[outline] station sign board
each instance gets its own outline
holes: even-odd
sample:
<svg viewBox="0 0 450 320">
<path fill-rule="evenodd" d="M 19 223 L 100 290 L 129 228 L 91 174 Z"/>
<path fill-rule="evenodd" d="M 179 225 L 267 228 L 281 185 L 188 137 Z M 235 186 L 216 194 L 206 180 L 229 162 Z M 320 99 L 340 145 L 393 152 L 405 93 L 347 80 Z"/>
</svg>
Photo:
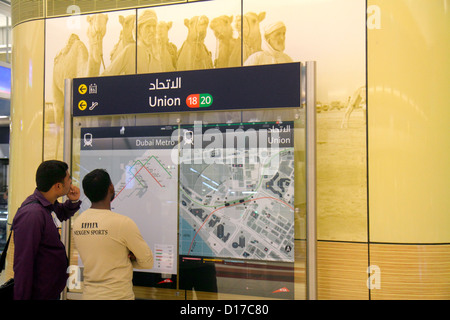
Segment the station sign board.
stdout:
<svg viewBox="0 0 450 320">
<path fill-rule="evenodd" d="M 129 114 L 180 112 L 213 111 L 272 108 L 287 108 L 300 106 L 300 77 L 301 67 L 300 63 L 282 64 L 188 71 L 97 77 L 77 78 L 73 79 L 73 116 L 95 116 Z"/>
</svg>

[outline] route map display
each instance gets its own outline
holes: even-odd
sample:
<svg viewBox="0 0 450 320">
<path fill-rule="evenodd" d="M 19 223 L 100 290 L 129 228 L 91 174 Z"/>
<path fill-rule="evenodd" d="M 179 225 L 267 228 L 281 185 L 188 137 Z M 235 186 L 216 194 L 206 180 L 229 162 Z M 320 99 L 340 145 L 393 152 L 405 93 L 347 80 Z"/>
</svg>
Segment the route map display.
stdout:
<svg viewBox="0 0 450 320">
<path fill-rule="evenodd" d="M 154 255 L 154 267 L 150 270 L 139 270 L 147 272 L 171 274 L 177 274 L 177 206 L 178 178 L 177 169 L 171 159 L 171 151 L 175 142 L 171 142 L 172 126 L 151 126 L 147 127 L 121 127 L 81 128 L 80 179 L 91 170 L 99 168 L 106 169 L 110 175 L 115 188 L 115 197 L 112 203 L 112 211 L 128 216 L 133 219 L 139 228 L 144 239 L 152 250 Z M 88 198 L 83 198 L 82 212 L 90 206 Z"/>
<path fill-rule="evenodd" d="M 294 130 L 293 122 L 267 123 L 194 125 L 190 128 L 182 127 L 183 140 L 180 147 L 180 192 L 179 196 L 180 206 L 180 237 L 179 241 L 180 255 L 187 256 L 214 257 L 290 262 L 294 261 Z"/>
<path fill-rule="evenodd" d="M 226 258 L 283 262 L 294 262 L 294 122 L 270 122 L 227 124 L 206 124 L 195 122 L 189 125 L 81 128 L 80 150 L 80 180 L 93 169 L 102 168 L 107 170 L 113 182 L 116 194 L 112 204 L 112 211 L 129 216 L 134 220 L 155 256 L 154 268 L 144 272 L 177 274 L 178 255 L 186 257 Z M 90 206 L 89 200 L 84 197 L 81 212 Z"/>
</svg>

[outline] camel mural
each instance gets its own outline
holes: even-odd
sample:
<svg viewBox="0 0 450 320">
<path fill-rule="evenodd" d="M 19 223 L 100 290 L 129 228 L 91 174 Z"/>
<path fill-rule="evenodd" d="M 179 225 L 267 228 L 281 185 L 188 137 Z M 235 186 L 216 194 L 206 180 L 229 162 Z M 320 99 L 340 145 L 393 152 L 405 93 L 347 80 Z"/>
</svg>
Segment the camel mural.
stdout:
<svg viewBox="0 0 450 320">
<path fill-rule="evenodd" d="M 211 53 L 203 42 L 206 36 L 209 19 L 203 15 L 201 16 L 196 16 L 190 19 L 185 19 L 184 24 L 188 29 L 188 33 L 187 37 L 179 51 L 178 56 L 177 70 L 188 70 L 209 69 L 213 67 Z"/>
<path fill-rule="evenodd" d="M 251 12 L 247 12 L 241 19 L 240 15 L 236 21 L 236 29 L 241 34 L 241 22 L 242 24 L 242 34 L 239 35 L 242 37 L 243 46 L 242 49 L 242 61 L 245 62 L 249 56 L 250 56 L 254 53 L 261 51 L 262 37 L 261 35 L 260 24 L 266 17 L 266 12 L 262 12 L 258 14 Z M 239 50 L 239 60 L 241 53 Z"/>
<path fill-rule="evenodd" d="M 250 65 L 255 65 L 272 64 L 293 62 L 292 58 L 288 55 L 284 53 L 285 47 L 285 41 L 286 27 L 283 22 L 279 21 L 267 25 L 264 29 L 264 36 L 262 42 L 261 51 L 258 51 L 249 56 L 247 60 L 244 63 L 245 66 Z"/>
<path fill-rule="evenodd" d="M 119 40 L 116 44 L 112 50 L 110 54 L 110 58 L 111 62 L 115 60 L 121 51 L 127 46 L 135 43 L 134 35 L 135 31 L 136 16 L 133 14 L 125 17 L 121 15 L 119 17 L 119 22 L 122 26 L 122 29 L 120 33 Z"/>
<path fill-rule="evenodd" d="M 166 72 L 175 71 L 177 64 L 177 49 L 176 45 L 169 41 L 168 35 L 169 31 L 172 27 L 172 22 L 159 21 L 157 25 L 156 46 L 154 51 L 157 55 L 161 64 L 161 71 Z"/>
<path fill-rule="evenodd" d="M 53 104 L 56 126 L 58 129 L 63 127 L 64 103 L 64 79 L 69 79 L 86 76 L 95 76 L 99 75 L 101 64 L 104 68 L 103 53 L 103 39 L 105 35 L 108 18 L 107 14 L 95 14 L 97 15 L 87 16 L 87 21 L 89 25 L 87 31 L 88 39 L 88 47 L 80 40 L 79 36 L 75 34 L 71 34 L 65 47 L 55 56 L 54 61 L 52 85 L 53 89 L 53 95 L 54 99 Z M 56 155 L 58 155 L 58 151 L 60 147 L 60 134 L 57 134 L 57 138 Z"/>
<path fill-rule="evenodd" d="M 242 16 L 224 15 L 214 18 L 211 22 L 207 16 L 203 15 L 195 16 L 189 19 L 184 19 L 184 24 L 188 29 L 188 34 L 178 51 L 176 45 L 169 40 L 169 31 L 173 26 L 172 22 L 157 21 L 156 14 L 153 10 L 145 10 L 144 13 L 152 12 L 152 18 L 157 25 L 153 32 L 153 40 L 150 48 L 152 68 L 145 68 L 153 72 L 180 71 L 240 66 L 250 55 L 261 50 L 262 39 L 260 25 L 266 16 L 266 12 L 248 12 Z M 55 115 L 55 122 L 58 132 L 63 126 L 64 84 L 64 79 L 80 77 L 106 75 L 132 74 L 136 72 L 135 60 L 146 66 L 148 64 L 141 61 L 142 50 L 135 50 L 139 46 L 136 39 L 142 37 L 137 37 L 136 22 L 140 25 L 144 15 L 139 16 L 138 22 L 136 15 L 119 16 L 119 22 L 122 27 L 118 41 L 109 53 L 111 63 L 106 68 L 103 59 L 103 41 L 106 31 L 108 19 L 108 14 L 94 14 L 86 17 L 88 24 L 87 32 L 88 38 L 87 44 L 82 42 L 77 34 L 72 33 L 63 49 L 58 52 L 54 59 L 52 86 L 53 90 L 53 108 Z M 213 61 L 211 52 L 205 44 L 205 38 L 209 27 L 213 31 L 217 42 L 216 55 Z M 145 71 L 137 70 L 139 74 Z M 58 133 L 58 146 L 60 139 Z"/>
<path fill-rule="evenodd" d="M 362 108 L 364 113 L 364 117 L 365 119 L 366 107 L 366 88 L 367 87 L 363 86 L 359 88 L 355 91 L 355 92 L 349 99 L 344 114 L 341 125 L 341 128 L 347 128 L 348 126 L 348 122 L 351 114 L 358 106 L 362 106 Z"/>
<path fill-rule="evenodd" d="M 248 12 L 243 16 L 237 15 L 235 19 L 231 16 L 225 15 L 212 19 L 210 28 L 212 29 L 217 40 L 217 48 L 216 57 L 214 61 L 214 67 L 218 68 L 223 67 L 230 67 L 241 66 L 243 61 L 244 63 L 250 55 L 261 50 L 262 38 L 260 28 L 260 22 L 265 19 L 266 13 L 262 12 L 258 14 L 253 12 Z M 238 35 L 237 39 L 232 36 L 235 30 Z"/>
<path fill-rule="evenodd" d="M 215 18 L 211 21 L 210 27 L 213 31 L 216 38 L 217 44 L 216 56 L 214 60 L 214 67 L 216 68 L 233 67 L 240 66 L 240 57 L 237 59 L 232 59 L 232 53 L 240 52 L 240 43 L 239 39 L 233 37 L 234 30 L 232 26 L 233 16 L 228 16 L 224 15 L 219 17 Z"/>
</svg>

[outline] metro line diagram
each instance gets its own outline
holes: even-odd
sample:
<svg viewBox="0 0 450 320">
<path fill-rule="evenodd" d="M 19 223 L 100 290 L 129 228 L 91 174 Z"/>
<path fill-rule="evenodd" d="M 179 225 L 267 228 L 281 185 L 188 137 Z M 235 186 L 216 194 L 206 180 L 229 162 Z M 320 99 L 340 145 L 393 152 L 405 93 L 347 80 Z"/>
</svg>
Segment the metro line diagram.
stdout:
<svg viewBox="0 0 450 320">
<path fill-rule="evenodd" d="M 138 190 L 138 196 L 141 195 L 147 191 L 151 182 L 152 183 L 159 188 L 166 188 L 165 181 L 172 178 L 172 174 L 170 171 L 170 166 L 165 166 L 157 156 L 151 154 L 151 156 L 142 160 L 139 159 L 133 160 L 131 165 L 126 165 L 124 173 L 125 177 L 118 185 L 116 192 L 115 199 L 126 189 L 134 189 Z"/>
<path fill-rule="evenodd" d="M 178 177 L 176 167 L 171 163 L 170 153 L 171 149 L 140 149 L 136 150 L 115 150 L 114 156 L 109 157 L 111 172 L 115 172 L 112 177 L 116 194 L 111 204 L 111 210 L 129 217 L 136 223 L 143 237 L 153 252 L 163 253 L 156 258 L 152 269 L 146 271 L 175 274 L 177 269 L 176 249 L 177 245 L 177 202 L 172 200 L 177 196 L 178 184 Z"/>
</svg>

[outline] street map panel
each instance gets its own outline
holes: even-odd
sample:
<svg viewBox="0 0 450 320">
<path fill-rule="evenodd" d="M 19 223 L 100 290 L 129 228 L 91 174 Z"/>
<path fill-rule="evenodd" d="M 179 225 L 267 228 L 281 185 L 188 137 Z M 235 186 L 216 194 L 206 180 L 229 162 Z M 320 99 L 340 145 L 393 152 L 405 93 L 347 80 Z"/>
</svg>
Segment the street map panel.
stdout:
<svg viewBox="0 0 450 320">
<path fill-rule="evenodd" d="M 216 124 L 204 126 L 200 129 L 196 126 L 184 129 L 179 172 L 180 191 L 179 196 L 180 233 L 179 246 L 181 255 L 190 256 L 230 258 L 290 262 L 294 262 L 294 181 L 293 122 L 276 123 L 267 123 L 231 125 L 227 124 Z M 202 143 L 196 145 L 201 130 Z"/>
</svg>

